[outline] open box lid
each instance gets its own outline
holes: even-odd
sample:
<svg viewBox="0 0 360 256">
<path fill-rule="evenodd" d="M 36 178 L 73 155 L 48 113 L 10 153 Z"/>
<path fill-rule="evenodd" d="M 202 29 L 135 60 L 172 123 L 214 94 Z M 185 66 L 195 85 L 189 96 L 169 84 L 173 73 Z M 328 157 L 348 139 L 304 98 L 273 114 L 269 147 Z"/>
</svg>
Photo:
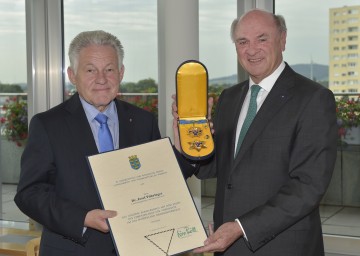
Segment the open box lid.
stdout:
<svg viewBox="0 0 360 256">
<path fill-rule="evenodd" d="M 207 108 L 208 76 L 206 68 L 202 63 L 193 60 L 189 60 L 184 62 L 178 67 L 176 75 L 176 90 L 177 100 L 178 114 L 180 119 L 183 118 L 201 117 L 206 118 L 207 116 Z"/>
</svg>

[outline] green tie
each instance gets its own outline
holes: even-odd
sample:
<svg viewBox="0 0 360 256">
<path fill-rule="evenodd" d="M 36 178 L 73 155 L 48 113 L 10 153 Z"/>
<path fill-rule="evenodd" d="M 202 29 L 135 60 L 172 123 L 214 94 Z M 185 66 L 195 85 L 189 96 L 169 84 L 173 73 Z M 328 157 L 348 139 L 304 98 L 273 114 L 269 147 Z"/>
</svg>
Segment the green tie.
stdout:
<svg viewBox="0 0 360 256">
<path fill-rule="evenodd" d="M 251 94 L 249 106 L 245 119 L 240 132 L 236 149 L 235 158 L 238 153 L 243 140 L 257 112 L 257 103 L 256 101 L 259 90 L 260 92 L 261 87 L 255 84 L 251 86 Z"/>
</svg>

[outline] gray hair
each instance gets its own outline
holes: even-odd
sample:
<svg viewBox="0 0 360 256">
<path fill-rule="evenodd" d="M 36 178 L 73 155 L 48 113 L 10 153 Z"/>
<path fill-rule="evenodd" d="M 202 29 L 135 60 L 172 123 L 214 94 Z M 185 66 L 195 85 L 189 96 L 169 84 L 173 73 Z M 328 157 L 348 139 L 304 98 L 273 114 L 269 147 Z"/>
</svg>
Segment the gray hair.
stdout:
<svg viewBox="0 0 360 256">
<path fill-rule="evenodd" d="M 119 64 L 119 68 L 123 65 L 124 52 L 123 47 L 121 43 L 117 37 L 107 32 L 100 30 L 95 31 L 85 31 L 80 33 L 74 38 L 70 44 L 68 54 L 70 62 L 70 66 L 76 74 L 78 66 L 78 62 L 79 54 L 82 49 L 91 45 L 107 46 L 111 46 L 116 50 Z"/>
<path fill-rule="evenodd" d="M 275 24 L 279 31 L 280 32 L 287 32 L 287 29 L 285 19 L 282 15 L 277 15 L 269 12 L 269 14 L 271 14 L 274 19 Z M 235 30 L 239 22 L 246 14 L 246 13 L 242 15 L 242 16 L 235 19 L 233 21 L 231 25 L 231 31 L 230 33 L 231 39 L 234 43 L 235 41 L 234 35 L 235 31 Z"/>
</svg>

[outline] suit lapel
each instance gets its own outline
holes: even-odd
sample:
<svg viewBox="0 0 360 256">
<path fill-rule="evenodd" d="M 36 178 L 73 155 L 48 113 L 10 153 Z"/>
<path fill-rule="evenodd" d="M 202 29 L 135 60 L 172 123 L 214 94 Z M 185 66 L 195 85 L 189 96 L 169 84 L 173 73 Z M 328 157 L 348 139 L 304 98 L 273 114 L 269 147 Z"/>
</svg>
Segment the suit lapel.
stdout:
<svg viewBox="0 0 360 256">
<path fill-rule="evenodd" d="M 290 67 L 286 66 L 286 67 L 274 85 L 264 102 L 253 121 L 246 135 L 242 144 L 239 152 L 235 160 L 236 165 L 244 155 L 249 148 L 255 141 L 272 118 L 278 113 L 288 100 L 290 100 L 292 96 L 292 92 L 291 89 L 294 85 L 292 78 L 293 72 Z"/>
<path fill-rule="evenodd" d="M 231 155 L 232 160 L 235 157 L 233 157 L 235 153 L 236 133 L 236 129 L 238 122 L 239 117 L 242 106 L 249 88 L 249 81 L 247 80 L 241 84 L 240 90 L 240 94 L 236 93 L 230 96 L 238 97 L 240 98 L 236 100 L 236 99 L 231 102 L 237 102 L 236 106 L 234 106 L 236 110 L 235 116 L 234 114 L 232 117 L 232 127 L 234 127 L 232 136 Z"/>
<path fill-rule="evenodd" d="M 70 132 L 75 145 L 82 151 L 85 156 L 97 154 L 98 152 L 96 144 L 89 124 L 86 115 L 79 98 L 79 96 L 77 93 L 71 97 L 65 104 L 65 108 L 70 114 L 65 117 L 66 122 L 69 127 Z"/>
<path fill-rule="evenodd" d="M 78 94 L 76 94 L 70 98 L 66 104 L 65 109 L 71 114 L 66 117 L 67 124 L 70 128 L 73 139 L 79 147 L 85 155 L 93 155 L 98 153 L 97 147 L 89 124 L 84 110 L 80 100 Z M 133 131 L 132 126 L 133 118 L 126 104 L 123 104 L 121 101 L 115 100 L 117 111 L 119 123 L 119 149 L 124 148 L 130 146 L 130 139 L 132 135 Z"/>
<path fill-rule="evenodd" d="M 129 110 L 128 106 L 121 101 L 119 100 L 115 100 L 116 105 L 117 109 L 119 124 L 119 149 L 125 148 L 131 146 L 131 139 L 133 135 L 134 129 L 132 129 L 132 124 L 134 120 L 133 116 Z"/>
</svg>

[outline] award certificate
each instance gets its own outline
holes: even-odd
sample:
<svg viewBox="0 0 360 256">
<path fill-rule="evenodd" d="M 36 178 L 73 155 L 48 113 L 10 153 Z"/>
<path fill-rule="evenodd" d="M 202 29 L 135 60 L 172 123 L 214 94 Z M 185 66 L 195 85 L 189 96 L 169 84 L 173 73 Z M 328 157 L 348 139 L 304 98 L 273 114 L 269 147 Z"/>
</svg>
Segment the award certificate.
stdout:
<svg viewBox="0 0 360 256">
<path fill-rule="evenodd" d="M 117 211 L 117 216 L 108 220 L 110 230 L 118 255 L 125 256 L 143 255 L 150 256 L 175 255 L 202 246 L 204 241 L 207 237 L 205 230 L 179 166 L 169 139 L 166 138 L 136 146 L 95 155 L 89 156 L 88 160 L 102 205 L 104 209 Z"/>
</svg>

